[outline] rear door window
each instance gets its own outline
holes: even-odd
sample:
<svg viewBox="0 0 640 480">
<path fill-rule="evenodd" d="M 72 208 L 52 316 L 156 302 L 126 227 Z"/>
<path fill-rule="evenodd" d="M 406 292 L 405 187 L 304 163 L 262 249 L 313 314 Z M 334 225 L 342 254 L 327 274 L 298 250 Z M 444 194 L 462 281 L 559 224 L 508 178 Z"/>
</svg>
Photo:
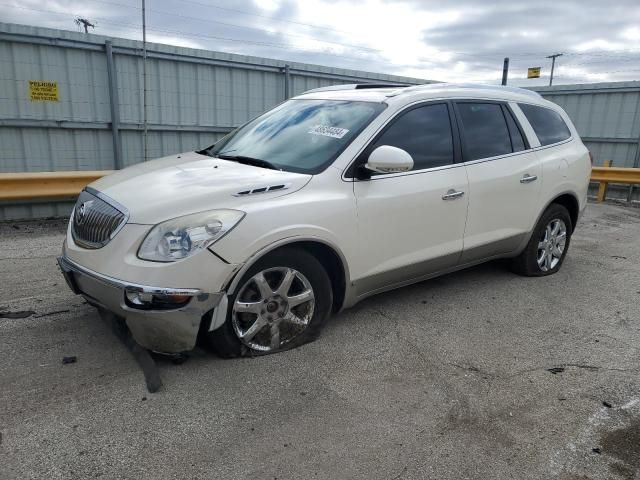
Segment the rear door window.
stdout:
<svg viewBox="0 0 640 480">
<path fill-rule="evenodd" d="M 560 115 L 553 110 L 543 107 L 525 104 L 518 104 L 524 114 L 531 125 L 539 140 L 542 146 L 550 145 L 556 143 L 566 140 L 571 137 L 571 133 L 568 127 Z"/>
<path fill-rule="evenodd" d="M 506 120 L 501 105 L 497 103 L 485 103 L 459 102 L 457 108 L 462 125 L 464 142 L 466 147 L 466 161 L 492 157 L 514 152 Z"/>
</svg>

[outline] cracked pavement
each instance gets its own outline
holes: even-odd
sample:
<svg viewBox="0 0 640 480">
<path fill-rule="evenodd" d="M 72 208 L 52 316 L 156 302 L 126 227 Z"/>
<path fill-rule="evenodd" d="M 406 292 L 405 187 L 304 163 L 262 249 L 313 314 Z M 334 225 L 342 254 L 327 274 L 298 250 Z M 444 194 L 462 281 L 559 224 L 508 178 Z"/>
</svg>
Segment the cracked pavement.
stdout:
<svg viewBox="0 0 640 480">
<path fill-rule="evenodd" d="M 156 395 L 146 392 L 143 376 L 132 355 L 82 299 L 71 294 L 55 266 L 67 222 L 55 221 L 0 224 L 0 479 L 170 478 L 367 479 L 640 479 L 640 209 L 612 204 L 590 204 L 573 238 L 567 259 L 560 273 L 546 278 L 519 278 L 495 262 L 373 297 L 333 318 L 318 341 L 298 349 L 271 356 L 225 361 L 199 349 L 183 365 L 159 362 L 164 387 Z M 64 356 L 77 356 L 77 363 L 62 365 Z"/>
</svg>

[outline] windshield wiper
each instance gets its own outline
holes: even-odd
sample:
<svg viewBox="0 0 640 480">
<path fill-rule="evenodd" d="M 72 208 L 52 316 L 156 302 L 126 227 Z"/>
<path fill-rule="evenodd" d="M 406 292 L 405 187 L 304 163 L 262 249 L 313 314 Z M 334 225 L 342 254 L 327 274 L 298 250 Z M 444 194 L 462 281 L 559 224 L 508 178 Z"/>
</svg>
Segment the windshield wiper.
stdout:
<svg viewBox="0 0 640 480">
<path fill-rule="evenodd" d="M 276 170 L 281 170 L 273 164 L 265 160 L 260 159 L 246 156 L 239 155 L 217 154 L 216 157 L 221 159 L 233 161 L 244 164 L 265 168 Z"/>
</svg>

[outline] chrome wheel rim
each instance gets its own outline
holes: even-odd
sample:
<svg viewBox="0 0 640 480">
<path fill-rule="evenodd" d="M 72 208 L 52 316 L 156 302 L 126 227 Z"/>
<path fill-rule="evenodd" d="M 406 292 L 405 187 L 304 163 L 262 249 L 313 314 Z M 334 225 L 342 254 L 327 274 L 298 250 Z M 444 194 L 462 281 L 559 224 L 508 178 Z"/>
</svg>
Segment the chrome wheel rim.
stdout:
<svg viewBox="0 0 640 480">
<path fill-rule="evenodd" d="M 232 325 L 235 333 L 242 343 L 254 350 L 265 352 L 277 350 L 293 340 L 307 329 L 313 316 L 315 304 L 315 298 L 312 286 L 306 277 L 299 271 L 286 267 L 276 267 L 259 272 L 242 285 L 234 302 L 232 313 Z"/>
<path fill-rule="evenodd" d="M 567 236 L 567 230 L 566 225 L 562 219 L 553 219 L 548 224 L 543 232 L 538 244 L 537 257 L 537 263 L 542 272 L 546 272 L 553 269 L 557 266 L 561 259 L 565 249 Z"/>
</svg>

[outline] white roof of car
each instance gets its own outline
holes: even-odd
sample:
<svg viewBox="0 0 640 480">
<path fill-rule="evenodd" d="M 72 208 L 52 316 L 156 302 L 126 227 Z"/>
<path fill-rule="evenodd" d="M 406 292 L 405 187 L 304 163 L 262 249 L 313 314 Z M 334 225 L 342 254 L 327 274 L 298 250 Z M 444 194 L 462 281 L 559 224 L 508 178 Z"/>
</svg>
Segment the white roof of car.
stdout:
<svg viewBox="0 0 640 480">
<path fill-rule="evenodd" d="M 382 102 L 389 103 L 397 101 L 404 103 L 410 103 L 414 101 L 444 98 L 476 98 L 542 104 L 548 103 L 536 92 L 516 87 L 473 84 L 432 83 L 432 84 L 408 86 L 367 86 L 367 84 L 355 84 L 330 86 L 307 91 L 295 98 L 313 99 L 344 100 Z"/>
</svg>

